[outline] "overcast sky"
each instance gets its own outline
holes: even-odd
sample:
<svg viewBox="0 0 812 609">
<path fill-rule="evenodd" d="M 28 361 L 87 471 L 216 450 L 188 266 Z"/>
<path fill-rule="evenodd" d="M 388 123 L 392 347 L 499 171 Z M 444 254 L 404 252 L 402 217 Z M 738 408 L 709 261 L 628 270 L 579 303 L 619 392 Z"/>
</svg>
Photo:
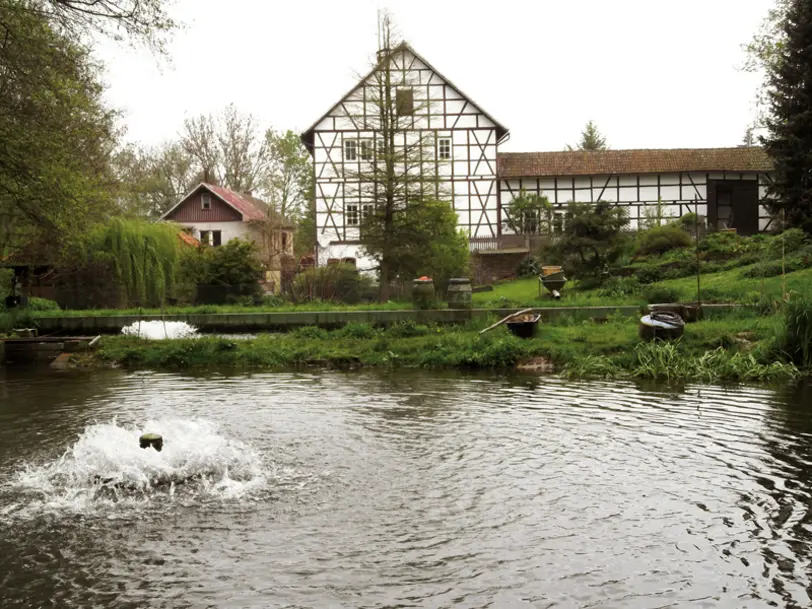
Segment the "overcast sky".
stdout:
<svg viewBox="0 0 812 609">
<path fill-rule="evenodd" d="M 186 117 L 217 111 L 233 101 L 241 111 L 253 113 L 266 126 L 304 131 L 354 85 L 360 72 L 367 71 L 375 51 L 377 9 L 389 8 L 402 37 L 477 104 L 510 129 L 511 140 L 499 149 L 506 151 L 560 150 L 576 140 L 587 119 L 595 120 L 612 148 L 705 147 L 738 145 L 754 113 L 753 100 L 759 77 L 739 70 L 745 58 L 740 46 L 750 38 L 774 0 L 329 0 L 177 0 L 172 12 L 185 26 L 169 44 L 169 61 L 155 59 L 150 53 L 106 43 L 98 51 L 107 68 L 108 101 L 123 110 L 128 139 L 152 145 L 174 138 Z"/>
</svg>

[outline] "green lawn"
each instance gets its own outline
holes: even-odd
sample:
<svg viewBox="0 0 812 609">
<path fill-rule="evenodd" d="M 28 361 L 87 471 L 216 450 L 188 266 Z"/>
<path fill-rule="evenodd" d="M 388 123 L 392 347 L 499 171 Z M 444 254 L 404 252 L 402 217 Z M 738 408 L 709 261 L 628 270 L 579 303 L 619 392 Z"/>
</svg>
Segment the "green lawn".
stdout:
<svg viewBox="0 0 812 609">
<path fill-rule="evenodd" d="M 579 290 L 577 281 L 570 281 L 562 291 L 562 298 L 557 301 L 543 293 L 542 298 L 538 296 L 538 281 L 535 277 L 502 283 L 495 286 L 493 291 L 474 294 L 473 299 L 476 306 L 483 307 L 499 306 L 500 300 L 518 306 L 585 306 L 608 305 L 631 305 L 646 304 L 643 296 L 630 296 L 609 298 L 601 295 L 599 290 Z M 744 273 L 751 267 L 747 266 L 721 272 L 700 275 L 703 302 L 752 302 L 762 299 L 779 300 L 782 294 L 782 277 L 752 278 L 744 277 Z M 787 291 L 812 296 L 812 269 L 804 269 L 785 275 Z M 681 301 L 696 301 L 696 276 L 662 281 L 652 285 L 676 288 Z"/>
</svg>

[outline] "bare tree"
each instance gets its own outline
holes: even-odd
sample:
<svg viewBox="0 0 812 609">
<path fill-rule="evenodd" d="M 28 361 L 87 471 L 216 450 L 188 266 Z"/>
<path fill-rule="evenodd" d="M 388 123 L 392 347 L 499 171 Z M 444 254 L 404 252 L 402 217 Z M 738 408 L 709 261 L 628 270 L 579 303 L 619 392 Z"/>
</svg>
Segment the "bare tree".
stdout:
<svg viewBox="0 0 812 609">
<path fill-rule="evenodd" d="M 425 118 L 430 99 L 416 99 L 408 71 L 396 65 L 398 59 L 403 63 L 403 47 L 393 45 L 394 28 L 389 14 L 383 12 L 379 19 L 379 46 L 375 68 L 369 78 L 355 94 L 365 101 L 363 115 L 352 119 L 363 124 L 363 130 L 374 133 L 374 141 L 363 139 L 358 142 L 356 167 L 345 163 L 346 171 L 344 191 L 345 217 L 350 213 L 346 208 L 357 200 L 356 214 L 359 218 L 360 240 L 366 253 L 378 262 L 379 282 L 379 299 L 382 303 L 389 299 L 390 280 L 395 276 L 412 272 L 412 261 L 427 249 L 434 237 L 432 222 L 436 219 L 436 203 L 446 196 L 438 178 L 438 162 L 435 152 L 435 134 L 418 126 Z"/>
<path fill-rule="evenodd" d="M 185 120 L 181 141 L 184 150 L 195 160 L 199 170 L 212 181 L 236 191 L 254 190 L 260 186 L 267 164 L 267 144 L 261 133 L 255 117 L 250 114 L 241 114 L 232 103 L 219 115 L 203 115 Z"/>
</svg>

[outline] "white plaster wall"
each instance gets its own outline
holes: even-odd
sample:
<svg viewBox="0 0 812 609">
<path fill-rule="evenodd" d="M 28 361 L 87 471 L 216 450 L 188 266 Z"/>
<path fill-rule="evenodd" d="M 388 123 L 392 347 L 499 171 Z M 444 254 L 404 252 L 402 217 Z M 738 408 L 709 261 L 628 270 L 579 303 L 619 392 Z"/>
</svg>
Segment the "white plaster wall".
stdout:
<svg viewBox="0 0 812 609">
<path fill-rule="evenodd" d="M 185 227 L 193 229 L 193 236 L 199 240 L 201 231 L 217 230 L 221 231 L 221 241 L 223 245 L 234 238 L 240 238 L 254 241 L 254 237 L 248 224 L 244 222 L 234 221 L 229 222 L 202 222 L 190 223 L 178 222 L 179 225 Z"/>
<path fill-rule="evenodd" d="M 543 195 L 558 208 L 564 208 L 568 202 L 576 200 L 582 202 L 596 202 L 600 200 L 615 203 L 627 210 L 631 228 L 638 229 L 640 220 L 655 212 L 658 204 L 662 205 L 661 212 L 666 217 L 677 217 L 697 210 L 700 215 L 707 215 L 707 179 L 732 180 L 759 180 L 759 196 L 763 201 L 765 194 L 763 184 L 766 178 L 755 173 L 721 172 L 714 173 L 686 172 L 687 173 L 635 174 L 616 176 L 597 175 L 593 176 L 531 178 L 500 180 L 499 185 L 502 206 L 507 206 L 523 189 L 527 192 Z M 760 205 L 759 211 L 761 231 L 767 227 L 769 221 L 767 209 Z M 503 225 L 503 232 L 509 232 Z"/>
<path fill-rule="evenodd" d="M 430 68 L 410 54 L 395 59 L 396 66 L 411 66 L 405 78 L 414 88 L 414 99 L 417 112 L 414 118 L 414 129 L 431 129 L 435 138 L 448 137 L 452 138 L 452 159 L 437 163 L 441 197 L 447 198 L 457 212 L 459 226 L 472 236 L 489 237 L 498 234 L 498 187 L 495 174 L 497 149 L 495 124 L 476 106 L 443 80 Z M 314 162 L 316 170 L 316 201 L 318 240 L 322 248 L 333 247 L 332 242 L 357 240 L 357 229 L 345 226 L 344 204 L 352 202 L 353 187 L 352 174 L 357 174 L 366 164 L 359 159 L 344 166 L 344 139 L 374 138 L 373 125 L 366 124 L 363 116 L 365 89 L 367 100 L 376 98 L 377 84 L 373 75 L 360 87 L 335 106 L 314 130 Z M 374 116 L 374 102 L 366 110 Z M 324 253 L 324 258 L 343 256 Z M 428 112 L 429 116 L 423 117 L 417 115 Z M 447 99 L 443 103 L 443 90 Z"/>
<path fill-rule="evenodd" d="M 376 265 L 375 261 L 361 254 L 361 246 L 356 244 L 331 244 L 324 247 L 320 246 L 317 249 L 317 263 L 320 267 L 326 265 L 329 259 L 356 258 L 356 268 L 362 271 L 372 272 Z"/>
</svg>

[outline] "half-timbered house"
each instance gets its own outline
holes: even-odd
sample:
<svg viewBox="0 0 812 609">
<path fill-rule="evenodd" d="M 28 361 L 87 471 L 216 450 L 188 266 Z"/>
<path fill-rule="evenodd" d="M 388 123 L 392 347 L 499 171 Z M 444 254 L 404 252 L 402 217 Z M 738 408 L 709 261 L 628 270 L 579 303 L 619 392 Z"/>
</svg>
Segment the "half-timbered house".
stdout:
<svg viewBox="0 0 812 609">
<path fill-rule="evenodd" d="M 510 202 L 523 191 L 546 196 L 562 219 L 553 226 L 563 228 L 565 203 L 608 201 L 627 209 L 631 227 L 636 228 L 640 220 L 653 213 L 675 217 L 691 211 L 705 218 L 711 227 L 737 229 L 743 235 L 770 229 L 772 221 L 765 206 L 771 161 L 759 147 L 657 150 L 627 150 L 509 153 L 498 152 L 498 146 L 508 138 L 508 131 L 405 42 L 380 59 L 379 64 L 304 133 L 301 139 L 313 158 L 316 194 L 318 264 L 324 264 L 330 259 L 356 258 L 359 268 L 371 268 L 371 261 L 364 258 L 358 226 L 367 211 L 356 181 L 365 163 L 373 162 L 378 134 L 368 117 L 375 112 L 370 108 L 371 90 L 381 82 L 374 78 L 384 60 L 400 75 L 391 96 L 413 109 L 411 129 L 434 138 L 433 154 L 444 195 L 457 213 L 459 226 L 469 236 L 472 252 L 492 255 L 501 252 L 515 256 L 527 251 L 528 243 L 511 234 L 504 221 Z"/>
</svg>

